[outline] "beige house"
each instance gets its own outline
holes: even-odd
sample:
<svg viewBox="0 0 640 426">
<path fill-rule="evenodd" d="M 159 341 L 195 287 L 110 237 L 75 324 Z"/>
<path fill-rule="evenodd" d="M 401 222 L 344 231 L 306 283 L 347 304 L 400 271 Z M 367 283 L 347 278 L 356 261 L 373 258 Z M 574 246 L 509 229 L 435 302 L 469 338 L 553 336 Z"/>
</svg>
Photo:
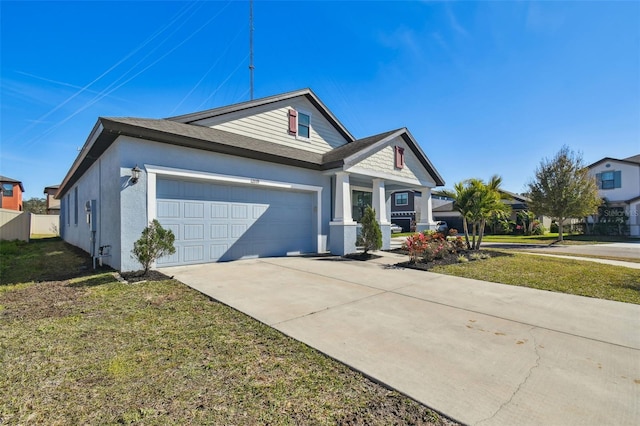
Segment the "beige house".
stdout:
<svg viewBox="0 0 640 426">
<path fill-rule="evenodd" d="M 59 185 L 49 186 L 44 188 L 44 193 L 46 196 L 46 213 L 49 215 L 60 215 L 60 200 L 55 198 L 56 194 L 58 193 Z"/>
</svg>

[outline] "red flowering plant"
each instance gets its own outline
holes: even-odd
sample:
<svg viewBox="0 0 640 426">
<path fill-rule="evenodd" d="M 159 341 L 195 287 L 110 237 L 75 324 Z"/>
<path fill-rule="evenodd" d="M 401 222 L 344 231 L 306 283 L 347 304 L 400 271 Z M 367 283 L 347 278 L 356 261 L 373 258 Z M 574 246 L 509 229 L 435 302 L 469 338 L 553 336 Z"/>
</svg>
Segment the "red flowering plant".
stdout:
<svg viewBox="0 0 640 426">
<path fill-rule="evenodd" d="M 411 263 L 416 263 L 419 257 L 421 257 L 430 240 L 431 240 L 431 236 L 426 235 L 422 233 L 416 233 L 407 237 L 407 238 L 403 245 L 403 249 L 407 250 L 409 253 Z"/>
</svg>

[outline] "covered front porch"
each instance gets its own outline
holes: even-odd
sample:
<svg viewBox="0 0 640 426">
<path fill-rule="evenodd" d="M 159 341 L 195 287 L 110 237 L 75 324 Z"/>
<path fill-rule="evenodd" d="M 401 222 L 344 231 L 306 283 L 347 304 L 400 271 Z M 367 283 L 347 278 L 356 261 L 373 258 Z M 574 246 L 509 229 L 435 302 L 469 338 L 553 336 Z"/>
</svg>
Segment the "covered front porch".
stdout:
<svg viewBox="0 0 640 426">
<path fill-rule="evenodd" d="M 356 242 L 359 231 L 359 223 L 367 206 L 371 206 L 376 211 L 376 219 L 380 226 L 382 235 L 382 250 L 390 250 L 391 238 L 391 197 L 394 192 L 410 190 L 416 190 L 421 192 L 419 210 L 421 214 L 416 218 L 417 224 L 416 228 L 418 232 L 429 229 L 435 229 L 436 224 L 432 216 L 432 210 L 431 191 L 435 184 L 399 177 L 385 177 L 349 171 L 337 171 L 332 176 L 332 219 L 330 223 L 329 246 L 330 252 L 337 255 L 343 255 L 356 252 L 357 248 Z"/>
</svg>

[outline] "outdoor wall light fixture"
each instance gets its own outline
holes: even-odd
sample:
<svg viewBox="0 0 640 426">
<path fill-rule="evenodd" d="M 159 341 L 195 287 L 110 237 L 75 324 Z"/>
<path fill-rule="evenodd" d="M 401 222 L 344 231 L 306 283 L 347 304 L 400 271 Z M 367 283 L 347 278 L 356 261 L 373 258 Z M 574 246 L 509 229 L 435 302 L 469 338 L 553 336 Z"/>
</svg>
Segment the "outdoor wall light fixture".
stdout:
<svg viewBox="0 0 640 426">
<path fill-rule="evenodd" d="M 138 166 L 137 163 L 131 170 L 131 182 L 132 184 L 136 184 L 138 182 L 140 175 L 141 170 Z"/>
</svg>

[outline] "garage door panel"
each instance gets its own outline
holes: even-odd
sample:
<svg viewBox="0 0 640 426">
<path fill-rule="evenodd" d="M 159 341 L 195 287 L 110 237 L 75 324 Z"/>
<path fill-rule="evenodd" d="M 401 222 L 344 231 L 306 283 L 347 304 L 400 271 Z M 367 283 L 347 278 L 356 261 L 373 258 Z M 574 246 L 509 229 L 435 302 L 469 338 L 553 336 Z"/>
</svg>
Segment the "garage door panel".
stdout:
<svg viewBox="0 0 640 426">
<path fill-rule="evenodd" d="M 228 225 L 226 224 L 211 224 L 210 227 L 210 239 L 224 239 L 228 238 L 229 233 L 228 232 Z"/>
<path fill-rule="evenodd" d="M 158 178 L 157 183 L 157 215 L 162 225 L 173 231 L 176 236 L 177 255 L 162 258 L 157 264 L 164 266 L 285 255 L 289 253 L 302 253 L 315 251 L 313 208 L 314 194 L 307 192 L 299 192 L 253 187 L 246 187 L 183 181 L 177 183 L 170 179 Z"/>
<path fill-rule="evenodd" d="M 180 203 L 176 201 L 159 201 L 157 204 L 157 214 L 158 218 L 180 218 Z"/>
<path fill-rule="evenodd" d="M 184 202 L 184 218 L 200 218 L 200 219 L 204 218 L 204 212 L 205 208 L 204 203 L 200 202 L 201 203 L 189 202 Z"/>
<path fill-rule="evenodd" d="M 199 224 L 184 224 L 184 240 L 204 240 L 204 224 L 203 223 Z"/>
<path fill-rule="evenodd" d="M 229 212 L 228 214 L 229 207 L 227 204 L 217 203 L 212 203 L 210 207 L 211 207 L 211 218 L 216 218 L 227 219 Z"/>
<path fill-rule="evenodd" d="M 198 262 L 204 260 L 204 245 L 191 245 L 183 247 L 183 254 L 184 254 L 183 258 L 185 262 Z"/>
</svg>

